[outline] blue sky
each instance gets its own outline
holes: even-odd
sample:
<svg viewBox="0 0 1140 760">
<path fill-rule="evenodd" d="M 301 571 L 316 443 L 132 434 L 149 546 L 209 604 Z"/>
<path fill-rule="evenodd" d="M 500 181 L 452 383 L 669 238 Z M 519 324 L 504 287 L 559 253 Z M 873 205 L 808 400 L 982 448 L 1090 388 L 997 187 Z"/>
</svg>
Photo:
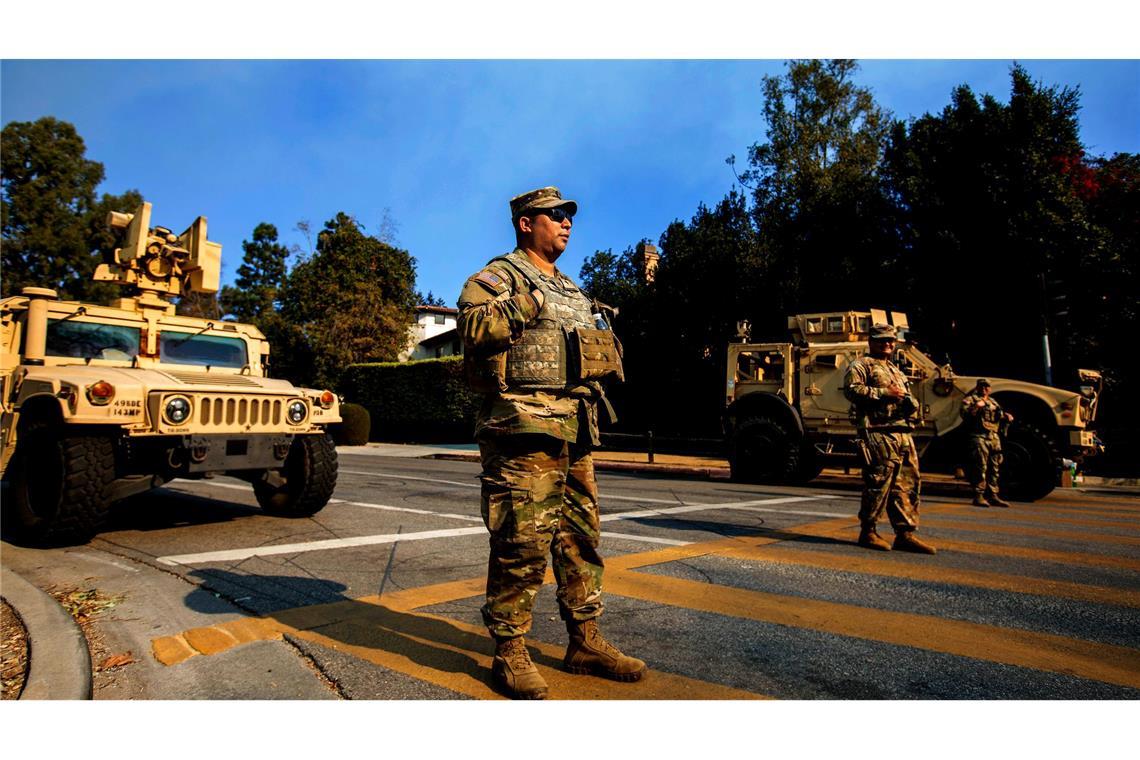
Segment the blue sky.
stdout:
<svg viewBox="0 0 1140 760">
<path fill-rule="evenodd" d="M 389 208 L 398 243 L 418 259 L 418 289 L 433 292 L 453 305 L 463 280 L 489 258 L 513 247 L 506 201 L 516 193 L 553 183 L 581 204 L 570 245 L 559 266 L 576 277 L 584 259 L 598 249 L 622 250 L 645 237 L 655 241 L 672 219 L 689 219 L 701 202 L 713 205 L 733 187 L 734 178 L 724 159 L 734 153 L 742 164 L 749 145 L 763 139 L 761 77 L 783 71 L 783 60 L 574 60 L 366 61 L 6 60 L 0 63 L 0 117 L 5 124 L 50 115 L 74 123 L 87 144 L 87 156 L 106 165 L 102 193 L 137 188 L 155 205 L 155 223 L 181 230 L 199 213 L 209 217 L 210 238 L 223 244 L 223 281 L 231 281 L 242 256 L 241 243 L 262 220 L 277 225 L 284 243 L 306 245 L 294 224 L 303 219 L 318 227 L 343 210 L 377 233 Z M 1081 137 L 1093 156 L 1140 150 L 1140 60 L 1021 60 L 1035 81 L 1081 88 Z M 941 110 L 959 83 L 1007 101 L 1011 59 L 984 60 L 862 60 L 857 82 L 872 89 L 879 104 L 903 119 Z"/>
</svg>

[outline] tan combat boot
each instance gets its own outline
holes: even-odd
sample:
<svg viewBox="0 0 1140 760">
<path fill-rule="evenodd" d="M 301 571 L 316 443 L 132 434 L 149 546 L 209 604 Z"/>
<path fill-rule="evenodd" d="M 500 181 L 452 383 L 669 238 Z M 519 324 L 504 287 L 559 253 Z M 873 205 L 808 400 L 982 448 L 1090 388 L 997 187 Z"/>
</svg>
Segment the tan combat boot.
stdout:
<svg viewBox="0 0 1140 760">
<path fill-rule="evenodd" d="M 580 622 L 567 620 L 567 629 L 570 635 L 570 641 L 563 663 L 565 671 L 575 674 L 593 674 L 624 682 L 639 681 L 647 671 L 647 666 L 643 661 L 625 655 L 610 643 L 600 634 L 595 618 Z"/>
<path fill-rule="evenodd" d="M 988 504 L 994 507 L 1009 508 L 1011 504 L 1001 499 L 996 491 L 990 494 L 987 498 Z"/>
<path fill-rule="evenodd" d="M 514 638 L 497 640 L 496 652 L 492 664 L 492 673 L 495 684 L 501 688 L 504 693 L 513 698 L 537 700 L 547 698 L 548 686 L 533 663 L 522 637 Z"/>
<path fill-rule="evenodd" d="M 936 548 L 920 540 L 914 535 L 914 531 L 905 531 L 897 533 L 892 549 L 898 551 L 906 551 L 932 555 L 937 553 Z"/>
<path fill-rule="evenodd" d="M 859 546 L 871 549 L 883 551 L 890 551 L 891 547 L 889 543 L 879 535 L 873 523 L 864 523 L 857 542 Z"/>
<path fill-rule="evenodd" d="M 972 503 L 975 506 L 986 508 L 990 505 L 986 502 L 981 493 L 975 493 Z"/>
</svg>

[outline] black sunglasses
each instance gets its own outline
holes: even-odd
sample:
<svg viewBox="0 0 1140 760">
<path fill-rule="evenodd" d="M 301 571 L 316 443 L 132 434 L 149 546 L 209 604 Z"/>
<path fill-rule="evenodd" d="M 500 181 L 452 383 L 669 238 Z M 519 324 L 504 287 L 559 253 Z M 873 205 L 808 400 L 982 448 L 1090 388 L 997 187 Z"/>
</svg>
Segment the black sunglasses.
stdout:
<svg viewBox="0 0 1140 760">
<path fill-rule="evenodd" d="M 567 211 L 562 207 L 544 209 L 535 209 L 533 213 L 546 215 L 555 223 L 560 224 L 564 221 L 568 220 L 573 221 L 573 215 Z"/>
</svg>

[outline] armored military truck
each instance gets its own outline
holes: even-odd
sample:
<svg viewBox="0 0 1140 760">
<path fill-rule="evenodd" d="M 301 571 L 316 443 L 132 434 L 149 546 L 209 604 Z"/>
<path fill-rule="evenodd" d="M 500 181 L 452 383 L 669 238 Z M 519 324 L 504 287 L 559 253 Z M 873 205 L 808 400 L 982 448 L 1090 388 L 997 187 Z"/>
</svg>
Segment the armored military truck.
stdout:
<svg viewBox="0 0 1140 760">
<path fill-rule="evenodd" d="M 925 468 L 951 470 L 965 461 L 965 432 L 960 414 L 962 398 L 975 387 L 977 377 L 955 375 L 949 364 L 936 363 L 905 338 L 909 327 L 906 314 L 874 309 L 866 312 L 850 311 L 794 315 L 787 321 L 793 340 L 780 343 L 750 343 L 747 323 L 741 323 L 737 341 L 728 346 L 724 424 L 733 478 L 756 482 L 804 482 L 816 477 L 827 463 L 857 465 L 856 428 L 842 388 L 847 365 L 866 353 L 871 324 L 893 324 L 901 335 L 895 360 L 907 375 L 919 406 L 914 437 Z M 1096 416 L 1102 376 L 1094 370 L 1079 370 L 1080 393 L 990 375 L 993 397 L 1016 418 L 1004 435 L 1003 495 L 1020 500 L 1036 500 L 1054 490 L 1062 457 L 1078 461 L 1102 449 L 1091 427 Z"/>
<path fill-rule="evenodd" d="M 107 221 L 121 246 L 97 269 L 93 278 L 121 285 L 124 296 L 110 306 L 59 300 L 53 290 L 33 287 L 0 302 L 0 401 L 2 405 L 2 471 L 7 487 L 4 502 L 4 527 L 30 542 L 81 543 L 97 533 L 113 502 L 179 478 L 198 479 L 225 473 L 249 481 L 263 510 L 274 515 L 304 516 L 316 513 L 329 501 L 337 479 L 337 456 L 325 426 L 340 421 L 338 397 L 330 391 L 301 388 L 266 375 L 269 346 L 263 334 L 252 325 L 177 315 L 170 298 L 188 293 L 215 293 L 219 284 L 221 246 L 208 240 L 206 218 L 200 216 L 181 236 L 150 223 L 152 204 L 145 203 L 132 214 L 112 213 Z"/>
</svg>

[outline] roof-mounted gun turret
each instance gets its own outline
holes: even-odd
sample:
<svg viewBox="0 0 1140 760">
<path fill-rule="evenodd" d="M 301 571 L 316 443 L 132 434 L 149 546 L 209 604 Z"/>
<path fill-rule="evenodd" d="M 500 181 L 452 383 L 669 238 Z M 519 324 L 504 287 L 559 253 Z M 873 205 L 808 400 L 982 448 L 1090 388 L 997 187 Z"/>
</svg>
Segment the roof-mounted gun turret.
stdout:
<svg viewBox="0 0 1140 760">
<path fill-rule="evenodd" d="M 219 288 L 221 245 L 207 240 L 207 219 L 200 215 L 185 232 L 177 236 L 165 227 L 150 227 L 152 204 L 144 202 L 133 214 L 111 212 L 108 216 L 108 225 L 122 243 L 122 247 L 115 249 L 112 260 L 98 266 L 94 275 L 95 280 L 113 282 L 127 287 L 128 297 L 119 300 L 118 308 L 158 307 L 172 313 L 174 308 L 169 298 L 191 292 L 216 292 Z"/>
</svg>

